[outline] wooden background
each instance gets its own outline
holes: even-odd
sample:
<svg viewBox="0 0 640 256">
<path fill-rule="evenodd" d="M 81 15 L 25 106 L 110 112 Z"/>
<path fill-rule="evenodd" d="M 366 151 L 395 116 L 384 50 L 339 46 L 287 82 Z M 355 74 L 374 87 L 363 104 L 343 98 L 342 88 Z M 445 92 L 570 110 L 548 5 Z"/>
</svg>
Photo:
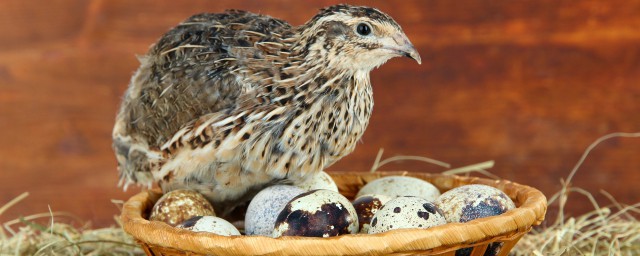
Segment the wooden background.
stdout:
<svg viewBox="0 0 640 256">
<path fill-rule="evenodd" d="M 560 179 L 566 177 L 586 147 L 600 136 L 617 131 L 640 132 L 640 1 L 583 1 L 433 0 L 429 1 L 355 1 L 350 3 L 377 7 L 395 18 L 421 53 L 423 62 L 420 66 L 407 59 L 395 59 L 372 73 L 376 105 L 369 129 L 354 153 L 332 167 L 330 171 L 353 170 L 364 171 L 370 168 L 379 149 L 385 148 L 385 156 L 404 155 L 428 156 L 459 166 L 490 160 L 497 161 L 492 173 L 504 178 L 537 187 L 549 196 L 560 188 Z M 29 197 L 0 216 L 1 223 L 22 215 L 52 211 L 69 211 L 98 227 L 114 225 L 113 216 L 120 212 L 110 199 L 127 199 L 136 189 L 125 192 L 116 187 L 117 178 L 110 136 L 116 110 L 130 77 L 138 64 L 135 55 L 142 54 L 166 30 L 192 14 L 203 12 L 218 12 L 228 8 L 245 9 L 285 19 L 295 25 L 302 24 L 320 8 L 337 1 L 136 1 L 62 0 L 40 1 L 4 0 L 0 2 L 0 194 L 0 206 L 25 191 L 32 193 Z M 622 202 L 630 204 L 640 202 L 640 138 L 611 139 L 595 149 L 576 177 L 574 184 L 595 193 L 605 189 Z M 406 162 L 382 168 L 440 172 L 441 168 L 418 162 Z M 589 202 L 576 195 L 570 209 L 576 214 L 589 209 Z"/>
</svg>

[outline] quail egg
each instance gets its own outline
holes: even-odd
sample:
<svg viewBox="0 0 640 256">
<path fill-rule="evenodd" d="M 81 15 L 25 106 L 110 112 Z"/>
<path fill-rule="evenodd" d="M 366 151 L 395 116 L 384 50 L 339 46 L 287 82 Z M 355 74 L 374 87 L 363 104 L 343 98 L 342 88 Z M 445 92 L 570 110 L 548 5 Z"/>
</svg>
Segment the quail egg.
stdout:
<svg viewBox="0 0 640 256">
<path fill-rule="evenodd" d="M 436 205 L 423 198 L 411 196 L 404 196 L 402 197 L 397 197 L 389 201 L 380 209 L 375 213 L 369 228 L 368 233 L 373 234 L 385 232 L 391 230 L 411 228 L 420 228 L 424 229 L 440 225 L 446 224 L 446 220 Z"/>
<path fill-rule="evenodd" d="M 284 185 L 274 185 L 261 190 L 252 200 L 249 205 L 245 217 L 245 233 L 248 235 L 255 235 L 272 236 L 273 230 L 277 216 L 288 202 L 296 196 L 305 192 L 306 191 L 296 186 Z"/>
<path fill-rule="evenodd" d="M 359 228 L 359 233 L 368 233 L 368 228 L 369 230 L 371 220 L 376 212 L 387 202 L 392 198 L 382 195 L 364 195 L 355 199 L 352 203 L 356 211 L 358 216 Z"/>
<path fill-rule="evenodd" d="M 461 186 L 450 190 L 444 193 L 436 200 L 436 204 L 441 208 L 448 222 L 459 222 L 463 223 L 474 219 L 498 215 L 516 207 L 513 201 L 502 191 L 496 188 L 486 185 L 474 184 Z M 502 246 L 502 243 L 491 243 L 486 250 L 484 255 L 489 256 L 497 254 Z M 456 251 L 457 256 L 471 255 L 472 248 L 463 248 Z"/>
<path fill-rule="evenodd" d="M 391 197 L 408 196 L 412 196 L 421 197 L 430 201 L 435 201 L 440 194 L 439 190 L 435 186 L 428 182 L 417 178 L 405 176 L 387 176 L 372 181 L 362 187 L 356 196 L 357 197 L 367 194 L 379 194 Z"/>
<path fill-rule="evenodd" d="M 227 221 L 221 218 L 213 216 L 196 216 L 187 220 L 176 226 L 178 228 L 189 230 L 196 232 L 208 232 L 213 233 L 224 236 L 228 236 L 241 235 L 237 228 Z"/>
<path fill-rule="evenodd" d="M 338 192 L 338 188 L 336 184 L 330 175 L 324 171 L 321 171 L 316 174 L 298 183 L 294 183 L 294 185 L 299 187 L 307 191 L 319 189 L 325 189 L 333 191 Z"/>
<path fill-rule="evenodd" d="M 163 195 L 156 203 L 152 209 L 149 220 L 154 221 L 161 221 L 173 226 L 174 226 L 194 216 L 216 216 L 213 207 L 203 195 L 191 190 L 180 189 L 171 191 Z"/>
<path fill-rule="evenodd" d="M 277 218 L 272 237 L 291 236 L 327 237 L 345 234 L 354 234 L 358 232 L 358 219 L 357 214 L 350 201 L 339 193 L 328 190 L 321 189 L 306 192 L 295 197 L 287 204 Z"/>
<path fill-rule="evenodd" d="M 443 212 L 448 222 L 459 222 L 463 223 L 474 219 L 498 215 L 515 208 L 515 204 L 505 193 L 498 189 L 490 186 L 477 184 L 459 186 L 444 193 L 436 200 L 436 204 Z"/>
</svg>

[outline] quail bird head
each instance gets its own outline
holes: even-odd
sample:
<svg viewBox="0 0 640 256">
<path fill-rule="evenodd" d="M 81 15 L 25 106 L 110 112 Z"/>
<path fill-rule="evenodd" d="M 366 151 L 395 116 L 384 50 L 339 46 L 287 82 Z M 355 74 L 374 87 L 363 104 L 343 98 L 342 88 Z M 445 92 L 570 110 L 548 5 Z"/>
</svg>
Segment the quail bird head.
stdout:
<svg viewBox="0 0 640 256">
<path fill-rule="evenodd" d="M 405 56 L 421 62 L 420 56 L 400 27 L 391 17 L 374 8 L 338 5 L 323 9 L 304 25 L 293 27 L 284 21 L 267 16 L 238 10 L 230 10 L 223 13 L 194 15 L 161 37 L 140 60 L 141 65 L 132 78 L 117 116 L 113 132 L 113 145 L 118 163 L 121 185 L 139 184 L 150 186 L 156 181 L 164 191 L 187 187 L 200 192 L 217 206 L 239 201 L 262 187 L 279 182 L 299 182 L 324 169 L 351 152 L 367 127 L 374 106 L 369 72 L 394 57 Z"/>
</svg>

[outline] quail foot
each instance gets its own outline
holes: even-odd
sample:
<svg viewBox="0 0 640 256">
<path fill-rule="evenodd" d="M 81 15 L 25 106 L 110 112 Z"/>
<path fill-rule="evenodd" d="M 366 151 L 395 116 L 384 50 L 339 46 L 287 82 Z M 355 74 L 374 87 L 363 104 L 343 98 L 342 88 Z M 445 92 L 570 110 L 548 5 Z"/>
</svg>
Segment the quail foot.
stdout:
<svg viewBox="0 0 640 256">
<path fill-rule="evenodd" d="M 113 146 L 117 159 L 121 185 L 140 184 L 149 186 L 157 182 L 164 192 L 180 188 L 187 188 L 200 192 L 216 206 L 240 200 L 269 184 L 292 182 L 323 170 L 351 152 L 367 127 L 374 106 L 369 72 L 394 57 L 405 56 L 421 62 L 420 56 L 399 25 L 388 15 L 374 8 L 337 5 L 323 9 L 302 26 L 292 26 L 284 21 L 264 15 L 236 10 L 213 14 L 200 14 L 191 17 L 163 35 L 140 60 L 140 67 L 132 77 L 117 116 L 113 132 Z"/>
</svg>

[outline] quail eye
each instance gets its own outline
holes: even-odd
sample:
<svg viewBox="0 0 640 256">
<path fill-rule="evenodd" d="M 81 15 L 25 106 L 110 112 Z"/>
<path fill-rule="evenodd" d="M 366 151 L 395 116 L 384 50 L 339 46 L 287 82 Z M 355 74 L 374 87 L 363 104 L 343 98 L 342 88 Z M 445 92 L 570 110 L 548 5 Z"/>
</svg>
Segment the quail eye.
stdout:
<svg viewBox="0 0 640 256">
<path fill-rule="evenodd" d="M 358 24 L 356 30 L 358 34 L 365 36 L 370 34 L 371 32 L 371 27 L 367 24 L 363 23 L 359 23 L 361 24 Z"/>
</svg>

